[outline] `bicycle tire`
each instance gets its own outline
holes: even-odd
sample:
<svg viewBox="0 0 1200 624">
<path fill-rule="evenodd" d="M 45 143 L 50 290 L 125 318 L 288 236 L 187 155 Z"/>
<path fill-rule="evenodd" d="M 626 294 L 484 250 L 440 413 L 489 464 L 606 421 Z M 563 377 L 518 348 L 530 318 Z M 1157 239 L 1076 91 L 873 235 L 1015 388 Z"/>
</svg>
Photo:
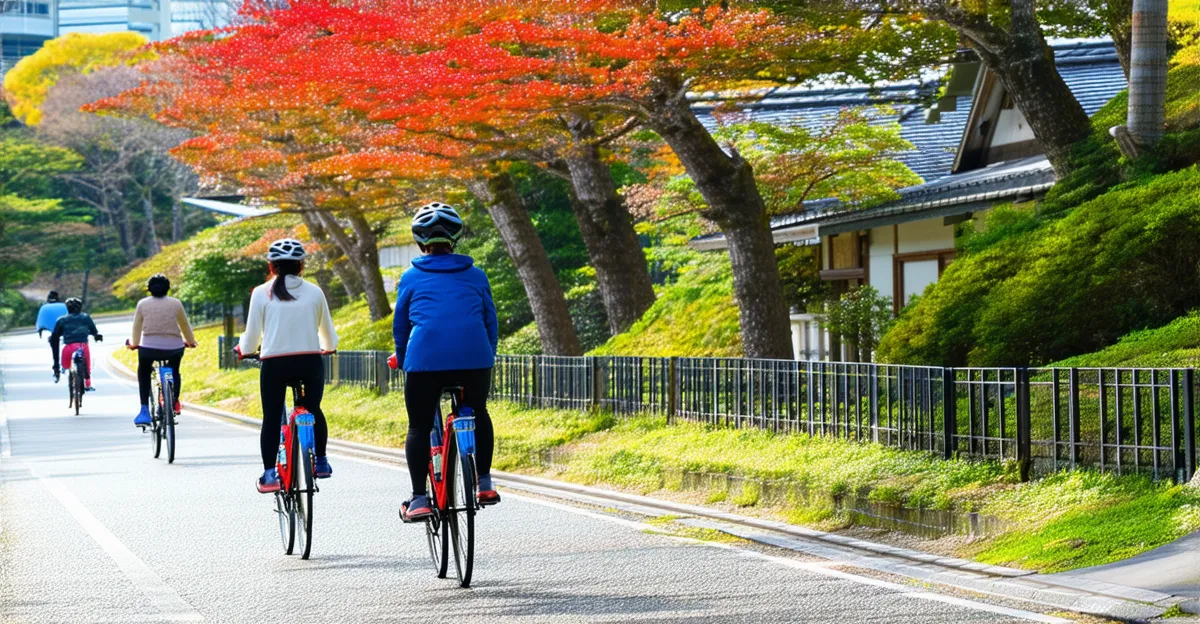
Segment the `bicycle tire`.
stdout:
<svg viewBox="0 0 1200 624">
<path fill-rule="evenodd" d="M 172 384 L 168 383 L 163 387 L 164 408 L 163 409 L 163 420 L 164 434 L 167 446 L 167 460 L 169 464 L 173 463 L 175 456 L 176 445 L 174 409 L 174 400 Z"/>
<path fill-rule="evenodd" d="M 456 575 L 462 588 L 468 588 L 472 580 L 475 538 L 474 518 L 475 514 L 475 469 L 473 456 L 458 453 L 456 437 L 452 434 L 446 451 L 454 458 L 452 476 L 447 482 L 449 523 L 456 567 Z"/>
<path fill-rule="evenodd" d="M 84 390 L 83 391 L 84 383 L 83 376 L 76 371 L 73 374 L 74 379 L 73 390 L 75 397 L 74 401 L 75 415 L 79 416 L 80 412 Z"/>
<path fill-rule="evenodd" d="M 161 387 L 157 387 L 152 399 L 155 402 L 151 409 L 152 418 L 153 456 L 156 459 L 161 456 L 163 436 L 162 405 L 162 391 Z"/>
<path fill-rule="evenodd" d="M 276 512 L 278 517 L 281 539 L 285 554 L 292 554 L 295 542 L 295 524 L 290 499 L 286 492 L 275 492 L 276 506 Z"/>
<path fill-rule="evenodd" d="M 429 485 L 427 490 L 434 508 L 434 513 L 425 521 L 427 540 L 430 553 L 438 578 L 446 578 L 448 570 L 449 546 L 448 528 L 443 519 L 441 510 L 436 507 L 436 491 L 434 487 L 433 478 L 430 474 L 427 481 Z"/>
<path fill-rule="evenodd" d="M 293 468 L 296 483 L 294 505 L 296 512 L 296 530 L 301 559 L 308 559 L 310 555 L 312 534 L 314 474 L 314 461 L 312 449 L 306 449 L 296 435 L 294 439 L 294 447 L 296 451 L 296 463 Z"/>
<path fill-rule="evenodd" d="M 68 369 L 68 383 L 67 385 L 69 401 L 68 406 L 69 409 L 74 407 L 75 392 L 74 389 L 74 373 L 72 369 Z"/>
</svg>

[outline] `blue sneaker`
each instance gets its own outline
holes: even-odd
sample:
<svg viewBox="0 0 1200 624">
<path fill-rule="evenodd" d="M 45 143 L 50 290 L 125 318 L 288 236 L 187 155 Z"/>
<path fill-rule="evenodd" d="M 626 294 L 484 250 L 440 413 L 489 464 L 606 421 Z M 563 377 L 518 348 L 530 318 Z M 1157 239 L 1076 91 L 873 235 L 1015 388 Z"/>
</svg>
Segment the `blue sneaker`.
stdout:
<svg viewBox="0 0 1200 624">
<path fill-rule="evenodd" d="M 321 456 L 316 458 L 315 463 L 314 470 L 316 478 L 322 478 L 320 479 L 329 478 L 332 474 L 332 469 L 328 461 L 327 456 Z"/>
<path fill-rule="evenodd" d="M 490 474 L 488 475 L 480 475 L 478 478 L 478 489 L 477 500 L 479 504 L 484 506 L 496 504 L 500 501 L 500 497 L 493 484 Z"/>
<path fill-rule="evenodd" d="M 134 422 L 135 426 L 150 426 L 152 423 L 152 418 L 148 406 L 142 405 L 140 411 L 136 417 Z"/>
<path fill-rule="evenodd" d="M 416 522 L 432 516 L 432 511 L 429 499 L 426 494 L 414 494 L 410 500 L 403 503 L 400 512 L 401 517 L 404 522 Z"/>
<path fill-rule="evenodd" d="M 271 493 L 279 491 L 281 488 L 279 478 L 275 468 L 271 468 L 264 471 L 263 476 L 256 482 L 257 490 L 261 493 Z"/>
</svg>

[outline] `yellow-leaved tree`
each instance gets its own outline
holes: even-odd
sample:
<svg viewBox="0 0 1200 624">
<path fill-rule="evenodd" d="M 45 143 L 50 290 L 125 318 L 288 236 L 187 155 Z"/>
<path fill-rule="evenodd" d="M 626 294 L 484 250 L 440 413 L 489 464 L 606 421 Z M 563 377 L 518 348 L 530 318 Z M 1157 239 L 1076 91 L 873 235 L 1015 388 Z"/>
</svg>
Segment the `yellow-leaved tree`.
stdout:
<svg viewBox="0 0 1200 624">
<path fill-rule="evenodd" d="M 123 64 L 133 64 L 152 54 L 149 50 L 141 51 L 149 41 L 136 32 L 115 32 L 103 34 L 71 33 L 46 42 L 39 51 L 19 61 L 4 77 L 3 84 L 13 115 L 28 125 L 37 125 L 41 120 L 41 107 L 49 91 L 62 76 L 74 73 L 88 73 L 95 69 Z"/>
</svg>

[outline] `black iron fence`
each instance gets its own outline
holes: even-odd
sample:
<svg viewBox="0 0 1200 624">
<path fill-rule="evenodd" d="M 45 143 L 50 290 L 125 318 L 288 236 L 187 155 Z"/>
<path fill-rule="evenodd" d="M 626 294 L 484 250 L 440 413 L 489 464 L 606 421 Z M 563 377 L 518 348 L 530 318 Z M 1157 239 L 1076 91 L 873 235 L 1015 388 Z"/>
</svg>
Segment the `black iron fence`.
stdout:
<svg viewBox="0 0 1200 624">
<path fill-rule="evenodd" d="M 950 457 L 961 456 L 1016 462 L 1023 475 L 1084 467 L 1119 473 L 1145 473 L 1157 478 L 1190 479 L 1197 465 L 1194 369 L 1068 368 L 960 368 L 728 358 L 583 357 L 499 355 L 493 373 L 492 397 L 533 407 L 567 409 L 610 409 L 617 413 L 659 413 L 668 417 L 736 427 L 748 427 L 875 443 Z M 354 351 L 328 356 L 327 382 L 375 388 L 384 393 L 400 388 L 403 377 L 386 367 L 387 352 Z M 239 365 L 222 341 L 222 367 Z"/>
</svg>

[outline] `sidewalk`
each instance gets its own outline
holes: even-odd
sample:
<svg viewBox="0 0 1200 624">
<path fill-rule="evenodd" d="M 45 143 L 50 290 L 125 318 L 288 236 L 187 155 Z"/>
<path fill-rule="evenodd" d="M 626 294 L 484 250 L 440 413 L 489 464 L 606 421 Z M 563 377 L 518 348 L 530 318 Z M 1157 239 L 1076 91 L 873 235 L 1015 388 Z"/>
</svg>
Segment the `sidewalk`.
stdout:
<svg viewBox="0 0 1200 624">
<path fill-rule="evenodd" d="M 1174 542 L 1125 560 L 1091 568 L 1086 568 L 1048 576 L 1069 581 L 1114 583 L 1189 598 L 1189 602 L 1180 606 L 1188 611 L 1200 613 L 1200 533 L 1193 533 Z"/>
</svg>

